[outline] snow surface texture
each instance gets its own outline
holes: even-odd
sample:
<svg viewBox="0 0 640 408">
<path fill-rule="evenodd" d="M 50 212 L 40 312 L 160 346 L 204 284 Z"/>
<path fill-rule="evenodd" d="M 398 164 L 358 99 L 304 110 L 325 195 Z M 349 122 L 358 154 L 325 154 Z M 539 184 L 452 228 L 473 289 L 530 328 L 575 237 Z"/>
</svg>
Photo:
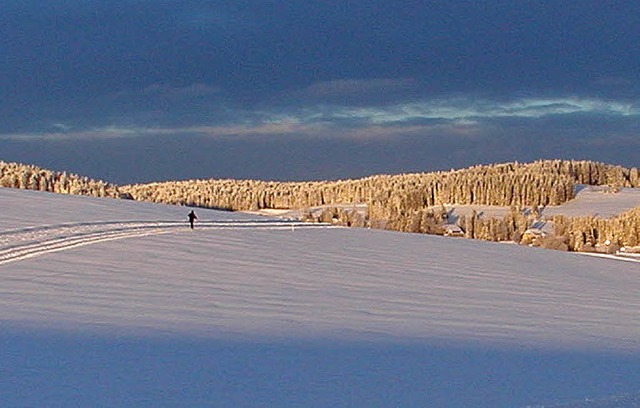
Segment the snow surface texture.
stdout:
<svg viewBox="0 0 640 408">
<path fill-rule="evenodd" d="M 557 403 L 636 392 L 640 378 L 640 268 L 638 264 L 518 246 L 375 230 L 338 228 L 263 218 L 253 215 L 196 209 L 199 219 L 193 231 L 188 228 L 185 208 L 136 202 L 0 189 L 0 315 L 5 328 L 1 337 L 0 401 L 3 405 L 200 406 L 514 406 Z"/>
</svg>

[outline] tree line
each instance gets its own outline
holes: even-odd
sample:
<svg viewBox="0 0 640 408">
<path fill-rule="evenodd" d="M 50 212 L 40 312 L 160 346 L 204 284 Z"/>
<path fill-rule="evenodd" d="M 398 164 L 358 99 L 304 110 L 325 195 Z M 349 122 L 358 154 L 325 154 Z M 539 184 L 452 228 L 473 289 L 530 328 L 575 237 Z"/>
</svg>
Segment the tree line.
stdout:
<svg viewBox="0 0 640 408">
<path fill-rule="evenodd" d="M 631 169 L 588 161 L 574 161 L 552 160 L 525 164 L 515 163 L 476 166 L 465 169 L 442 172 L 390 175 L 379 175 L 352 180 L 305 182 L 287 182 L 248 180 L 221 180 L 217 179 L 178 181 L 121 186 L 120 190 L 139 200 L 234 210 L 283 209 L 298 209 L 335 204 L 366 203 L 369 209 L 369 219 L 375 222 L 405 216 L 412 216 L 414 212 L 443 204 L 463 204 L 532 207 L 562 204 L 574 197 L 575 184 L 610 185 L 624 187 L 637 187 L 640 183 L 637 169 Z"/>
<path fill-rule="evenodd" d="M 640 245 L 640 206 L 630 210 L 611 218 L 602 218 L 590 216 L 576 217 L 570 217 L 558 215 L 552 218 L 555 236 L 562 237 L 570 250 L 579 251 L 592 251 L 598 246 L 608 246 L 613 249 L 621 247 L 634 247 Z"/>
<path fill-rule="evenodd" d="M 16 188 L 67 194 L 84 195 L 100 197 L 119 197 L 119 193 L 116 185 L 66 172 L 60 172 L 43 169 L 33 165 L 27 165 L 16 163 L 0 161 L 0 187 Z"/>
<path fill-rule="evenodd" d="M 490 218 L 473 213 L 455 220 L 468 238 L 498 241 L 524 242 L 527 229 L 539 218 L 536 209 L 550 205 L 559 205 L 573 198 L 577 184 L 608 185 L 615 189 L 622 187 L 640 187 L 640 177 L 637 169 L 589 161 L 559 160 L 544 160 L 523 164 L 518 162 L 475 166 L 459 170 L 393 175 L 379 175 L 349 180 L 300 182 L 219 179 L 174 181 L 119 186 L 63 172 L 55 172 L 28 165 L 0 162 L 0 186 L 73 194 L 127 198 L 143 201 L 229 210 L 287 209 L 306 209 L 322 206 L 326 208 L 317 216 L 308 211 L 303 218 L 308 221 L 327 221 L 354 226 L 365 226 L 402 231 L 435 234 L 445 234 L 445 225 L 451 222 L 443 205 L 491 205 L 511 208 L 504 217 Z M 544 244 L 574 250 L 581 250 L 606 239 L 621 245 L 638 245 L 640 230 L 632 213 L 614 219 L 554 217 L 555 235 L 562 238 L 562 245 L 556 240 Z M 359 212 L 347 210 L 345 204 L 367 204 L 367 213 L 364 217 Z"/>
</svg>

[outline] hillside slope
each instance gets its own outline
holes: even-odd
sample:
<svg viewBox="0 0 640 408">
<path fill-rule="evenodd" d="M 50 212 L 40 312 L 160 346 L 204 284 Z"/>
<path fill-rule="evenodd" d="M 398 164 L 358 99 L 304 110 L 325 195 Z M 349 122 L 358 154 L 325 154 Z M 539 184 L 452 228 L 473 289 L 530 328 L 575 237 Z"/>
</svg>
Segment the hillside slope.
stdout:
<svg viewBox="0 0 640 408">
<path fill-rule="evenodd" d="M 622 188 L 614 190 L 606 187 L 592 186 L 580 186 L 574 199 L 567 202 L 559 206 L 550 206 L 544 209 L 543 216 L 550 216 L 559 215 L 579 217 L 580 216 L 589 216 L 605 218 L 610 218 L 635 208 L 640 207 L 640 188 Z"/>
<path fill-rule="evenodd" d="M 15 402 L 19 397 L 36 404 L 46 397 L 51 401 L 91 401 L 90 392 L 97 393 L 106 405 L 152 406 L 163 400 L 165 406 L 205 406 L 216 400 L 223 406 L 399 406 L 514 406 L 547 401 L 566 401 L 597 393 L 601 396 L 636 391 L 640 361 L 634 357 L 640 349 L 640 289 L 640 264 L 516 246 L 374 230 L 335 228 L 279 222 L 245 214 L 198 210 L 199 222 L 193 232 L 186 227 L 186 208 L 162 205 L 4 189 L 0 188 L 0 255 L 6 262 L 0 265 L 0 317 L 5 327 L 3 361 L 9 361 L 5 382 L 14 386 L 3 402 Z M 44 387 L 40 395 L 22 393 L 26 382 Z M 59 382 L 88 383 L 87 389 L 67 388 Z M 579 379 L 558 385 L 570 372 L 579 373 Z M 174 397 L 162 399 L 167 386 L 174 390 Z M 14 256 L 30 248 L 37 251 L 27 257 Z M 67 362 L 54 368 L 46 363 L 53 360 Z M 102 375 L 100 382 L 93 382 L 94 368 Z M 616 381 L 602 383 L 603 372 Z M 200 372 L 198 380 L 189 373 L 193 368 Z M 86 359 L 76 361 L 73 349 Z M 146 382 L 153 371 L 155 382 Z"/>
<path fill-rule="evenodd" d="M 3 249 L 18 246 L 10 239 L 35 242 L 78 239 L 92 232 L 97 242 L 78 248 L 62 248 L 53 256 L 44 250 L 41 256 L 4 265 L 4 290 L 28 296 L 33 302 L 22 302 L 17 310 L 11 301 L 0 303 L 5 321 L 37 316 L 36 310 L 56 310 L 46 317 L 87 326 L 97 318 L 102 324 L 131 327 L 148 326 L 160 329 L 287 335 L 327 335 L 352 331 L 356 336 L 371 335 L 508 342 L 516 345 L 541 344 L 556 347 L 640 348 L 637 331 L 640 283 L 637 279 L 640 265 L 602 261 L 527 248 L 362 229 L 329 229 L 311 224 L 274 223 L 237 214 L 200 210 L 198 228 L 193 231 L 180 224 L 180 208 L 128 202 L 50 195 L 29 205 L 30 211 L 47 214 L 46 231 L 34 225 L 38 216 L 6 202 L 2 208 L 12 208 L 1 222 Z M 105 235 L 130 231 L 136 235 L 122 237 Z M 29 221 L 22 229 L 18 222 L 26 216 Z M 2 190 L 3 201 L 9 200 L 6 190 Z"/>
</svg>

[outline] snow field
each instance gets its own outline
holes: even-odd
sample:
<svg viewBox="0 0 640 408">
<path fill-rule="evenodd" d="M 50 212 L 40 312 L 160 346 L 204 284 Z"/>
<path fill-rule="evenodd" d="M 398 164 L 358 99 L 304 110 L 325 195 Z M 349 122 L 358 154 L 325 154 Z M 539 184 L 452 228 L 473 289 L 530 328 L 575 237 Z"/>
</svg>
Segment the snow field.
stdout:
<svg viewBox="0 0 640 408">
<path fill-rule="evenodd" d="M 637 392 L 640 369 L 640 264 L 512 245 L 375 230 L 337 228 L 264 218 L 253 215 L 196 209 L 199 219 L 193 232 L 186 223 L 187 208 L 134 202 L 0 189 L 0 400 L 4 406 L 128 406 L 351 407 L 355 406 L 508 407 L 556 403 Z"/>
</svg>

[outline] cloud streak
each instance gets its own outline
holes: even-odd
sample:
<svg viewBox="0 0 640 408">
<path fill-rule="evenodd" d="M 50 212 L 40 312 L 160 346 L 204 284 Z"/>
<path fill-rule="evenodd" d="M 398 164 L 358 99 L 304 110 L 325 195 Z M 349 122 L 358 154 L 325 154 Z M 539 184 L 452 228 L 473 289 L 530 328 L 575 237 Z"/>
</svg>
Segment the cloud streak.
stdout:
<svg viewBox="0 0 640 408">
<path fill-rule="evenodd" d="M 267 135 L 288 135 L 293 134 L 302 135 L 311 133 L 318 128 L 314 126 L 287 122 L 267 123 L 252 125 L 206 126 L 170 127 L 121 127 L 111 126 L 81 130 L 55 131 L 51 132 L 13 133 L 0 135 L 0 139 L 19 141 L 34 141 L 38 140 L 55 141 L 82 140 L 116 139 L 142 137 L 176 135 L 193 136 L 202 136 L 215 138 L 260 136 Z"/>
<path fill-rule="evenodd" d="M 421 134 L 430 135 L 445 131 L 448 135 L 473 136 L 496 121 L 515 119 L 530 121 L 544 120 L 548 118 L 567 118 L 588 116 L 627 119 L 640 115 L 640 109 L 637 103 L 602 100 L 594 98 L 530 98 L 508 101 L 456 97 L 452 98 L 394 104 L 385 106 L 370 106 L 360 107 L 333 105 L 318 105 L 279 111 L 266 109 L 251 111 L 231 110 L 222 125 L 136 126 L 107 126 L 79 129 L 69 125 L 54 124 L 51 131 L 0 134 L 0 139 L 24 141 L 37 140 L 83 140 L 125 138 L 172 135 L 194 135 L 214 138 L 275 137 L 287 136 L 332 138 L 339 137 L 357 138 L 370 137 L 392 137 L 405 134 Z M 197 85 L 181 88 L 153 85 L 143 91 L 150 96 L 159 95 L 190 95 L 217 94 L 217 88 Z M 346 83 L 325 84 L 342 92 L 353 88 L 362 89 L 361 83 L 350 82 Z"/>
<path fill-rule="evenodd" d="M 535 98 L 506 102 L 499 102 L 487 100 L 472 100 L 459 98 L 431 101 L 415 102 L 384 107 L 347 108 L 328 114 L 329 117 L 344 119 L 357 119 L 376 124 L 407 122 L 418 120 L 460 121 L 476 121 L 500 118 L 525 118 L 536 119 L 550 116 L 583 114 L 590 115 L 633 116 L 640 115 L 640 110 L 636 104 L 594 99 L 560 98 Z"/>
<path fill-rule="evenodd" d="M 193 136 L 214 139 L 234 140 L 256 138 L 275 141 L 285 138 L 308 139 L 351 139 L 355 140 L 392 139 L 410 136 L 438 136 L 444 134 L 460 137 L 472 137 L 481 133 L 482 128 L 472 123 L 432 124 L 412 124 L 378 125 L 374 124 L 344 128 L 337 128 L 328 124 L 306 123 L 300 123 L 292 121 L 277 122 L 248 125 L 211 126 L 166 127 L 111 127 L 95 128 L 84 130 L 57 130 L 50 132 L 1 134 L 0 140 L 8 140 L 22 142 L 32 142 L 39 141 L 60 142 L 78 140 L 90 141 L 95 140 L 124 139 L 148 137 L 173 137 L 178 136 L 189 137 Z"/>
</svg>

